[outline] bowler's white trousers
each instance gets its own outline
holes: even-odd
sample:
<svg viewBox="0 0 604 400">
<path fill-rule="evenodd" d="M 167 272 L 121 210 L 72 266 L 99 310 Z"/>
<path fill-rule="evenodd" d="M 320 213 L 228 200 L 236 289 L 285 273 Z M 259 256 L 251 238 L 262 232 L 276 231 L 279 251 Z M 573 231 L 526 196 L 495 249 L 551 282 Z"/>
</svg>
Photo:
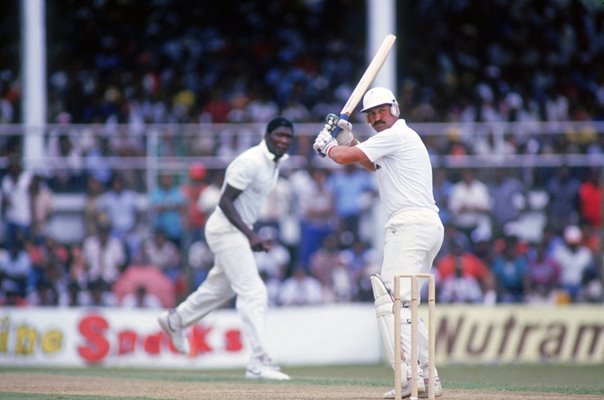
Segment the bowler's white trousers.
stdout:
<svg viewBox="0 0 604 400">
<path fill-rule="evenodd" d="M 237 295 L 236 308 L 242 318 L 244 334 L 250 343 L 252 352 L 252 359 L 268 355 L 265 340 L 265 317 L 268 304 L 267 290 L 259 274 L 253 253 L 248 240 L 240 231 L 230 224 L 225 224 L 222 216 L 217 217 L 217 213 L 213 213 L 206 225 L 206 239 L 209 247 L 214 254 L 214 265 L 205 279 L 195 292 L 191 293 L 176 309 L 184 326 L 190 326 Z"/>
<path fill-rule="evenodd" d="M 393 214 L 386 224 L 385 231 L 384 254 L 381 271 L 381 276 L 387 288 L 393 294 L 393 275 L 407 274 L 430 273 L 434 260 L 442 245 L 444 237 L 444 228 L 437 212 L 430 209 L 414 208 L 412 209 L 404 209 Z M 409 308 L 401 308 L 401 332 L 403 353 L 410 355 L 410 313 Z M 418 325 L 419 337 L 418 343 L 420 364 L 423 366 L 427 364 L 428 336 L 425 324 L 420 320 Z M 403 302 L 410 300 L 410 281 L 406 279 L 401 279 L 401 298 Z M 420 280 L 420 290 L 426 280 Z M 408 364 L 410 356 L 406 356 Z"/>
</svg>

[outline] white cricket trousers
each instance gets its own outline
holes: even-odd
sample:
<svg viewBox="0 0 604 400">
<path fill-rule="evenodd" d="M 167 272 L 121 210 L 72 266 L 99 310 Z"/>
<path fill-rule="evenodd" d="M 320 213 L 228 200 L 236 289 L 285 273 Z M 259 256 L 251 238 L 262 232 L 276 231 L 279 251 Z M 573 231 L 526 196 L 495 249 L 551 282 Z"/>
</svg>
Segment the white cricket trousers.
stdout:
<svg viewBox="0 0 604 400">
<path fill-rule="evenodd" d="M 442 245 L 444 237 L 444 228 L 437 212 L 425 209 L 406 209 L 393 214 L 386 224 L 384 251 L 381 274 L 386 286 L 392 294 L 394 275 L 403 274 L 430 273 L 434 260 Z M 410 308 L 401 308 L 401 325 L 402 347 L 408 364 L 410 361 Z M 420 365 L 425 366 L 428 360 L 428 336 L 425 324 L 421 319 L 418 325 L 419 338 L 418 343 Z M 401 279 L 401 301 L 409 301 L 411 290 L 409 279 Z M 419 290 L 427 281 L 422 278 L 419 282 Z"/>
<path fill-rule="evenodd" d="M 226 232 L 222 230 L 216 231 L 210 229 L 206 231 L 207 242 L 215 257 L 214 264 L 207 277 L 197 290 L 189 295 L 176 309 L 184 326 L 191 326 L 212 311 L 218 308 L 231 299 L 236 295 L 236 308 L 242 319 L 244 334 L 250 343 L 252 352 L 252 358 L 268 356 L 265 338 L 265 317 L 268 304 L 267 290 L 264 283 L 259 275 L 253 252 L 250 247 L 249 242 L 242 233 L 233 227 Z"/>
</svg>

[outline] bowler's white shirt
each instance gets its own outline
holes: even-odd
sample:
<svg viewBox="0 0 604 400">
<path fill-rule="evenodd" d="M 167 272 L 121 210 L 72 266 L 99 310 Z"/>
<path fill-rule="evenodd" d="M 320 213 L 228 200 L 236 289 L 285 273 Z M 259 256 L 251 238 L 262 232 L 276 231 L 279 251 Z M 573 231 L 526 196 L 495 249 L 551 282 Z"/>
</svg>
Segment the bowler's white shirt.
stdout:
<svg viewBox="0 0 604 400">
<path fill-rule="evenodd" d="M 404 120 L 400 119 L 390 128 L 382 131 L 356 146 L 374 163 L 379 165 L 376 174 L 381 199 L 389 219 L 397 211 L 413 208 L 423 208 L 438 211 L 433 195 L 432 180 L 432 168 L 428 152 L 422 140 L 414 130 L 407 126 Z"/>
<path fill-rule="evenodd" d="M 255 223 L 264 201 L 276 185 L 279 175 L 279 166 L 289 156 L 285 155 L 275 162 L 274 155 L 269 151 L 264 139 L 261 143 L 243 152 L 232 161 L 226 169 L 224 183 L 221 193 L 223 192 L 227 184 L 242 191 L 235 201 L 234 205 L 244 223 L 250 227 Z M 221 225 L 225 223 L 230 224 L 220 207 L 216 207 L 213 217 L 219 220 Z"/>
</svg>

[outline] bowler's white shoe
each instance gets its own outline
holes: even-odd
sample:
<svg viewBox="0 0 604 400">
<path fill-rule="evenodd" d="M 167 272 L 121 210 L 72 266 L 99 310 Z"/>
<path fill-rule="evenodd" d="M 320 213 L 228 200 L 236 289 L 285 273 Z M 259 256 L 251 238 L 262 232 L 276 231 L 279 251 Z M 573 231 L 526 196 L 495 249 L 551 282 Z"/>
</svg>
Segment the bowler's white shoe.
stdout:
<svg viewBox="0 0 604 400">
<path fill-rule="evenodd" d="M 245 377 L 248 379 L 256 379 L 279 380 L 290 380 L 290 377 L 286 374 L 280 371 L 280 368 L 272 363 L 270 359 L 266 357 L 262 358 L 253 360 L 248 366 L 246 370 Z"/>
<path fill-rule="evenodd" d="M 401 394 L 402 398 L 406 398 L 411 396 L 411 381 L 412 380 L 408 379 L 405 385 L 402 386 L 401 390 Z M 424 379 L 420 376 L 417 381 L 418 391 L 418 397 L 423 397 L 426 390 L 425 384 L 424 383 Z M 393 388 L 384 394 L 383 399 L 395 399 L 395 389 Z"/>
<path fill-rule="evenodd" d="M 158 316 L 158 322 L 160 326 L 169 336 L 172 343 L 178 352 L 185 355 L 189 354 L 190 348 L 185 332 L 181 322 L 180 317 L 174 309 L 164 312 Z"/>
</svg>

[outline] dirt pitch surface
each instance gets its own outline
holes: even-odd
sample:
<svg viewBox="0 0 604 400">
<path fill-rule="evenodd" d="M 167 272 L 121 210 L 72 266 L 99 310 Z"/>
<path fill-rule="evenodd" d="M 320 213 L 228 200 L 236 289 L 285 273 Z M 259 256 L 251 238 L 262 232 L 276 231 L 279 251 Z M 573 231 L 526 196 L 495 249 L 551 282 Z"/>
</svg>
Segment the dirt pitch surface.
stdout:
<svg viewBox="0 0 604 400">
<path fill-rule="evenodd" d="M 299 384 L 293 382 L 183 382 L 128 379 L 105 377 L 71 377 L 32 373 L 14 372 L 0 374 L 0 394 L 9 392 L 43 395 L 47 398 L 56 398 L 67 399 L 71 396 L 111 397 L 116 398 L 198 400 L 203 399 L 239 400 L 244 399 L 264 400 L 293 399 L 333 400 L 338 399 L 382 399 L 381 388 L 356 386 Z M 565 399 L 571 397 L 578 400 L 603 399 L 600 395 L 575 395 L 547 393 L 481 391 L 477 390 L 458 390 L 445 388 L 445 394 L 439 399 L 462 400 L 508 400 L 517 399 L 528 400 Z"/>
</svg>

